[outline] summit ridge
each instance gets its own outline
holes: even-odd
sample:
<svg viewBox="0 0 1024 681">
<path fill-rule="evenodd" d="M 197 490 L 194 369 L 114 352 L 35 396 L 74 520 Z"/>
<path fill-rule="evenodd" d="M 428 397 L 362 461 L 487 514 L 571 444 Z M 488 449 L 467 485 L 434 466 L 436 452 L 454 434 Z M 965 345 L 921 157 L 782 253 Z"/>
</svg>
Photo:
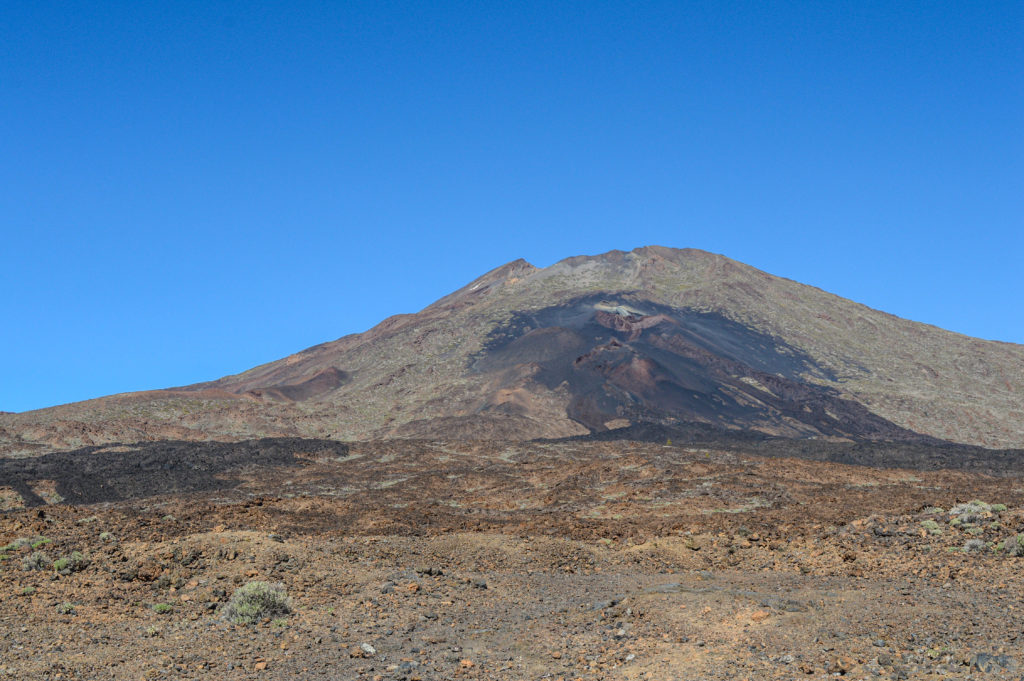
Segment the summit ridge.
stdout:
<svg viewBox="0 0 1024 681">
<path fill-rule="evenodd" d="M 113 396 L 21 414 L 0 414 L 0 450 L 11 453 L 160 438 L 232 440 L 253 437 L 317 437 L 350 440 L 392 438 L 523 439 L 583 436 L 644 424 L 679 426 L 694 423 L 721 429 L 788 437 L 863 440 L 942 440 L 997 448 L 1024 447 L 1024 346 L 976 339 L 897 317 L 706 251 L 646 246 L 632 250 L 570 257 L 540 269 L 519 258 L 494 269 L 416 313 L 391 316 L 365 332 L 342 337 L 238 374 L 191 386 Z"/>
</svg>

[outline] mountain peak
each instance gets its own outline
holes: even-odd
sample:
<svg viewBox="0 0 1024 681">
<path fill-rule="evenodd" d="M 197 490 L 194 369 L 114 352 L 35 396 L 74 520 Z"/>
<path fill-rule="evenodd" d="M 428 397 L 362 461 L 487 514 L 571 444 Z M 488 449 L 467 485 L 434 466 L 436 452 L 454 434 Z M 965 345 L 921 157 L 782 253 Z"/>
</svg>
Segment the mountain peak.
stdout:
<svg viewBox="0 0 1024 681">
<path fill-rule="evenodd" d="M 117 396 L 20 415 L 0 415 L 0 448 L 121 441 L 127 434 L 205 439 L 272 435 L 356 439 L 400 437 L 525 439 L 601 433 L 628 426 L 679 427 L 685 425 L 795 437 L 929 441 L 935 438 L 994 447 L 1024 446 L 1024 422 L 1019 417 L 1019 394 L 1024 388 L 1024 346 L 978 340 L 904 320 L 706 251 L 648 246 L 564 259 L 540 270 L 521 258 L 495 268 L 415 314 L 393 316 L 364 333 L 349 335 L 233 376 L 185 388 Z"/>
<path fill-rule="evenodd" d="M 445 310 L 449 311 L 461 306 L 474 304 L 494 293 L 506 284 L 512 284 L 540 270 L 524 259 L 520 258 L 489 271 L 458 290 L 436 301 L 424 309 L 424 313 Z"/>
</svg>

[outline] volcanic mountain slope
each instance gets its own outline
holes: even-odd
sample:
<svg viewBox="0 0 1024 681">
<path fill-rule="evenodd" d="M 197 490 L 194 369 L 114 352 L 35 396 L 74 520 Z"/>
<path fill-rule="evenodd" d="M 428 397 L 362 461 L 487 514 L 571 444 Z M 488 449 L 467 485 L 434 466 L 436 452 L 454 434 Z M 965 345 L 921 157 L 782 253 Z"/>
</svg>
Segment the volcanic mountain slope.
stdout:
<svg viewBox="0 0 1024 681">
<path fill-rule="evenodd" d="M 899 318 L 703 251 L 647 247 L 571 258 L 541 270 L 521 260 L 500 267 L 415 314 L 393 316 L 365 333 L 348 336 L 221 380 L 170 390 L 125 394 L 23 414 L 0 415 L 0 451 L 9 453 L 155 439 L 234 439 L 267 436 L 303 436 L 354 440 L 405 437 L 456 439 L 523 439 L 583 435 L 645 422 L 669 426 L 696 422 L 723 429 L 796 437 L 928 441 L 935 438 L 993 447 L 1024 446 L 1024 346 L 975 339 Z"/>
</svg>

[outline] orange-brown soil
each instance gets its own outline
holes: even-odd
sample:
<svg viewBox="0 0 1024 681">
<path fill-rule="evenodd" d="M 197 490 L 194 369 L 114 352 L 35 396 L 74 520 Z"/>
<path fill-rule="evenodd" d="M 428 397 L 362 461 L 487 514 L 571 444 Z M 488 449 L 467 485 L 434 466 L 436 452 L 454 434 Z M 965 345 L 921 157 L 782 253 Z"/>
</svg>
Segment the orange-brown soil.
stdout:
<svg viewBox="0 0 1024 681">
<path fill-rule="evenodd" d="M 704 448 L 629 442 L 473 443 L 383 442 L 331 447 L 291 441 L 225 464 L 218 457 L 170 460 L 153 455 L 131 468 L 132 447 L 90 453 L 96 464 L 79 488 L 42 460 L 31 477 L 9 460 L 0 484 L 0 609 L 0 679 L 570 679 L 1021 678 L 1023 560 L 998 550 L 999 543 L 1024 531 L 1024 481 L 1013 475 L 870 468 Z M 223 607 L 235 588 L 254 579 L 284 584 L 294 612 L 245 625 L 225 621 Z M 975 498 L 996 505 L 959 524 L 951 524 L 950 507 Z M 58 574 L 51 562 L 77 550 L 89 563 Z M 49 560 L 34 571 L 22 567 L 36 550 Z"/>
</svg>

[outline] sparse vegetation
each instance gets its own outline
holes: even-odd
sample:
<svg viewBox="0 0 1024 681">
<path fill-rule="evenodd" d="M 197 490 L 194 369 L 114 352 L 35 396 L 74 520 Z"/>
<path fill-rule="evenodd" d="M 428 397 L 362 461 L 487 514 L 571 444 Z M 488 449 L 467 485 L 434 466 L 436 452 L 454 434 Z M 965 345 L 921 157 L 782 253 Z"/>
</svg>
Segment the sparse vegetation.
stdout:
<svg viewBox="0 0 1024 681">
<path fill-rule="evenodd" d="M 108 531 L 100 532 L 99 539 L 104 542 L 111 542 L 115 540 L 114 535 Z"/>
<path fill-rule="evenodd" d="M 75 605 L 69 602 L 65 602 L 60 604 L 56 608 L 58 613 L 65 615 L 71 615 L 75 614 Z"/>
<path fill-rule="evenodd" d="M 969 502 L 958 504 L 949 511 L 950 515 L 955 519 L 961 522 L 957 524 L 973 524 L 978 523 L 992 516 L 993 509 L 991 505 L 985 502 L 978 500 L 973 500 Z"/>
<path fill-rule="evenodd" d="M 38 570 L 45 570 L 50 564 L 50 558 L 46 553 L 36 550 L 22 560 L 22 569 L 27 571 Z"/>
<path fill-rule="evenodd" d="M 54 570 L 59 574 L 65 576 L 84 569 L 89 563 L 88 559 L 79 551 L 74 551 L 70 554 L 60 558 L 53 563 Z"/>
<path fill-rule="evenodd" d="M 978 539 L 970 539 L 965 542 L 962 550 L 966 553 L 976 553 L 982 551 L 986 547 L 986 543 L 982 540 Z"/>
<path fill-rule="evenodd" d="M 1005 540 L 1002 544 L 1002 549 L 1006 555 L 1016 557 L 1024 556 L 1024 534 L 1018 534 Z"/>
<path fill-rule="evenodd" d="M 31 539 L 25 537 L 21 537 L 13 540 L 4 546 L 0 546 L 0 562 L 10 560 L 13 556 L 12 554 L 17 553 L 25 547 L 29 546 L 35 549 L 40 547 L 51 541 L 43 537 L 38 537 Z"/>
<path fill-rule="evenodd" d="M 31 540 L 24 538 L 17 538 L 6 545 L 0 548 L 0 553 L 13 552 L 31 544 Z"/>
<path fill-rule="evenodd" d="M 723 658 L 733 659 L 735 676 L 804 677 L 803 662 L 823 674 L 867 679 L 875 656 L 911 654 L 921 674 L 943 679 L 970 671 L 966 659 L 997 645 L 1010 650 L 1020 623 L 1004 611 L 1013 598 L 1013 578 L 1024 554 L 1024 512 L 1005 480 L 961 472 L 924 471 L 921 486 L 886 482 L 865 490 L 849 486 L 868 477 L 865 469 L 684 448 L 665 459 L 660 441 L 614 444 L 525 443 L 499 450 L 473 443 L 361 443 L 341 476 L 334 456 L 309 463 L 309 470 L 255 465 L 242 478 L 252 485 L 246 494 L 138 502 L 36 510 L 0 515 L 3 543 L 44 532 L 53 538 L 39 572 L 20 572 L 32 542 L 24 539 L 0 572 L 0 593 L 17 619 L 9 637 L 23 647 L 0 662 L 12 678 L 38 678 L 44 661 L 72 658 L 76 665 L 137 664 L 138 676 L 315 676 L 356 678 L 372 664 L 380 669 L 437 653 L 451 658 L 445 667 L 457 676 L 461 658 L 474 662 L 474 669 L 498 668 L 523 652 L 561 668 L 567 645 L 609 667 L 590 667 L 595 675 L 614 676 L 635 635 L 671 643 L 725 616 L 729 636 L 706 636 L 704 651 L 688 645 L 666 663 L 637 656 L 655 678 L 711 678 Z M 1011 508 L 973 524 L 950 527 L 952 500 L 940 497 L 945 510 L 925 506 L 952 488 L 965 500 L 1006 498 Z M 282 533 L 282 515 L 298 508 L 345 517 L 320 526 L 327 536 Z M 393 506 L 374 498 L 338 503 L 339 491 L 407 476 Z M 527 521 L 538 512 L 553 534 L 489 532 L 511 512 Z M 822 601 L 850 638 L 809 645 L 821 633 L 813 614 Z M 59 578 L 52 559 L 67 558 L 77 548 L 92 561 L 83 572 Z M 373 530 L 382 537 L 344 536 L 354 514 L 388 521 Z M 444 650 L 480 626 L 490 629 L 479 647 L 450 657 Z M 446 532 L 407 535 L 428 507 Z M 748 624 L 770 632 L 770 649 L 748 649 Z M 484 532 L 461 534 L 470 508 L 485 521 Z M 425 487 L 407 471 L 436 470 L 451 467 Z M 309 494 L 299 507 L 277 493 L 293 480 L 297 498 Z M 770 510 L 730 513 L 759 497 Z M 573 504 L 554 514 L 548 508 L 555 493 Z M 525 578 L 509 578 L 504 565 L 510 556 Z M 159 519 L 170 509 L 180 517 L 173 530 Z M 76 523 L 74 513 L 100 514 L 95 522 Z M 835 598 L 836 583 L 854 583 L 858 586 Z M 526 642 L 515 633 L 543 623 Z M 523 588 L 535 588 L 544 600 L 521 597 Z M 912 599 L 892 587 L 913 582 Z M 392 458 L 387 479 L 379 471 L 384 455 Z M 81 654 L 80 640 L 101 642 Z M 411 663 L 391 675 L 413 675 Z M 864 664 L 838 659 L 863 655 Z M 433 635 L 447 644 L 423 644 Z M 380 651 L 370 657 L 361 642 Z"/>
<path fill-rule="evenodd" d="M 224 610 L 224 617 L 235 624 L 250 624 L 266 617 L 272 617 L 278 615 L 288 615 L 291 611 L 291 602 L 286 593 L 283 585 L 276 585 L 261 581 L 254 581 L 239 587 L 232 595 Z"/>
</svg>

